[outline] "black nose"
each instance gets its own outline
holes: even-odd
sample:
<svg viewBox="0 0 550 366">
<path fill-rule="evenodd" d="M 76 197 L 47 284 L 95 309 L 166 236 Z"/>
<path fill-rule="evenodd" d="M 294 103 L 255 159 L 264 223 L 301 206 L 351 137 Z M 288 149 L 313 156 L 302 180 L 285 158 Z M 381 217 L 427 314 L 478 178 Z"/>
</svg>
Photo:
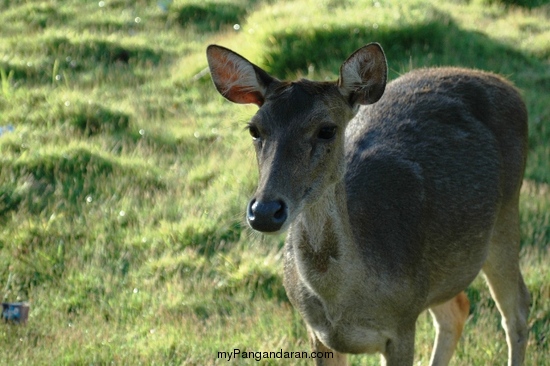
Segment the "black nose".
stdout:
<svg viewBox="0 0 550 366">
<path fill-rule="evenodd" d="M 287 218 L 287 205 L 281 200 L 271 201 L 267 202 L 257 201 L 256 199 L 252 199 L 249 204 L 247 210 L 247 220 L 250 226 L 254 229 L 261 232 L 275 232 L 281 229 Z"/>
</svg>

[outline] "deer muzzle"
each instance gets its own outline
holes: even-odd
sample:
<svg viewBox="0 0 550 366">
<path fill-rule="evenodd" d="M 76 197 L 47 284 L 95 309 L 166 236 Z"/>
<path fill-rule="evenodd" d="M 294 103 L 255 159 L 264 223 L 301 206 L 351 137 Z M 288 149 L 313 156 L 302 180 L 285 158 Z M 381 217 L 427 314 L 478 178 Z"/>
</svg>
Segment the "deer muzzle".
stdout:
<svg viewBox="0 0 550 366">
<path fill-rule="evenodd" d="M 281 200 L 265 201 L 260 201 L 253 198 L 249 203 L 247 209 L 247 222 L 253 229 L 265 233 L 272 233 L 277 232 L 282 228 L 288 217 L 288 208 L 285 202 Z"/>
</svg>

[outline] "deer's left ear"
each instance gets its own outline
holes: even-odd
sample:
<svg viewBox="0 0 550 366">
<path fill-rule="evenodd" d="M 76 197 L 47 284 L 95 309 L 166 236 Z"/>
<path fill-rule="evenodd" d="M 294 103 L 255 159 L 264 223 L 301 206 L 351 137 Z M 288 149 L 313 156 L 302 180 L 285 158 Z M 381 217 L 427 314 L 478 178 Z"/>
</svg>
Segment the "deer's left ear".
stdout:
<svg viewBox="0 0 550 366">
<path fill-rule="evenodd" d="M 342 65 L 340 69 L 340 75 L 338 85 L 340 92 L 349 102 L 352 107 L 361 104 L 372 104 L 379 100 L 383 94 L 385 89 L 387 77 L 387 67 L 386 58 L 382 48 L 378 43 L 371 43 L 355 51 Z"/>
<path fill-rule="evenodd" d="M 226 48 L 215 45 L 210 45 L 207 49 L 207 58 L 213 81 L 217 89 L 224 97 L 233 102 L 243 104 L 253 103 L 259 106 L 263 106 L 267 89 L 270 83 L 276 80 L 263 70 L 238 54 Z"/>
</svg>

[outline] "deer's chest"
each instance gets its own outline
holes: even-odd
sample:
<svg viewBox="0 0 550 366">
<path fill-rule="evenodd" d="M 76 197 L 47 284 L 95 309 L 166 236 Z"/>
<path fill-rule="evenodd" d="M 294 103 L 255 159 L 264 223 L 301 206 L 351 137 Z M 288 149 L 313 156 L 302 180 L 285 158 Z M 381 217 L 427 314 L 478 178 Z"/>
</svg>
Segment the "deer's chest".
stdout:
<svg viewBox="0 0 550 366">
<path fill-rule="evenodd" d="M 298 309 L 308 326 L 325 345 L 337 351 L 347 353 L 368 353 L 383 352 L 387 342 L 393 332 L 393 326 L 386 321 L 392 317 L 379 307 L 375 298 L 370 299 L 369 293 L 375 296 L 375 292 L 354 289 L 352 281 L 344 281 L 341 275 L 353 276 L 353 271 L 346 273 L 337 269 L 341 265 L 342 258 L 332 258 L 317 268 L 299 268 L 304 265 L 297 259 L 292 247 L 288 246 L 285 258 L 285 277 L 284 282 L 287 293 L 294 307 Z"/>
<path fill-rule="evenodd" d="M 304 288 L 300 297 L 296 300 L 300 303 L 297 306 L 309 327 L 324 344 L 333 349 L 345 353 L 369 353 L 384 352 L 386 344 L 393 333 L 393 327 L 384 320 L 379 309 L 374 308 L 372 313 L 368 312 L 369 303 L 358 304 L 356 299 L 343 297 L 336 300 L 329 300 L 321 298 Z"/>
</svg>

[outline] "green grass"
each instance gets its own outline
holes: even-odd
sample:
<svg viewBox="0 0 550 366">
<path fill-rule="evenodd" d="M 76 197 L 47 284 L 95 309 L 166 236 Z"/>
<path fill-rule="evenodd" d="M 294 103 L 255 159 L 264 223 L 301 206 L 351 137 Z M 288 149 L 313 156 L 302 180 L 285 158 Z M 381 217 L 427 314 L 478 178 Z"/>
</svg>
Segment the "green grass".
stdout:
<svg viewBox="0 0 550 366">
<path fill-rule="evenodd" d="M 206 70 L 205 47 L 212 42 L 228 46 L 281 78 L 309 77 L 317 80 L 334 79 L 343 60 L 358 47 L 373 40 L 381 43 L 387 53 L 391 79 L 418 66 L 457 65 L 493 71 L 507 76 L 521 89 L 530 113 L 530 149 L 521 205 L 522 242 L 521 265 L 533 299 L 527 365 L 550 365 L 550 275 L 548 271 L 550 223 L 550 5 L 540 0 L 514 2 L 481 0 L 437 2 L 420 1 L 323 0 L 271 1 L 267 0 L 150 2 L 122 0 L 82 1 L 0 0 L 0 126 L 14 127 L 0 136 L 0 294 L 5 301 L 30 300 L 31 312 L 27 326 L 0 325 L 0 363 L 12 365 L 47 364 L 55 365 L 106 364 L 202 365 L 227 363 L 217 357 L 217 352 L 236 348 L 253 351 L 300 351 L 309 349 L 304 323 L 290 305 L 282 287 L 282 237 L 262 237 L 245 227 L 243 210 L 257 180 L 254 152 L 243 127 L 256 108 L 234 106 L 216 94 Z M 455 365 L 504 365 L 507 351 L 499 316 L 482 279 L 477 279 L 468 290 L 473 311 L 453 360 Z M 428 363 L 434 333 L 428 314 L 418 319 L 416 361 Z M 378 364 L 378 356 L 351 356 L 352 365 Z"/>
</svg>

